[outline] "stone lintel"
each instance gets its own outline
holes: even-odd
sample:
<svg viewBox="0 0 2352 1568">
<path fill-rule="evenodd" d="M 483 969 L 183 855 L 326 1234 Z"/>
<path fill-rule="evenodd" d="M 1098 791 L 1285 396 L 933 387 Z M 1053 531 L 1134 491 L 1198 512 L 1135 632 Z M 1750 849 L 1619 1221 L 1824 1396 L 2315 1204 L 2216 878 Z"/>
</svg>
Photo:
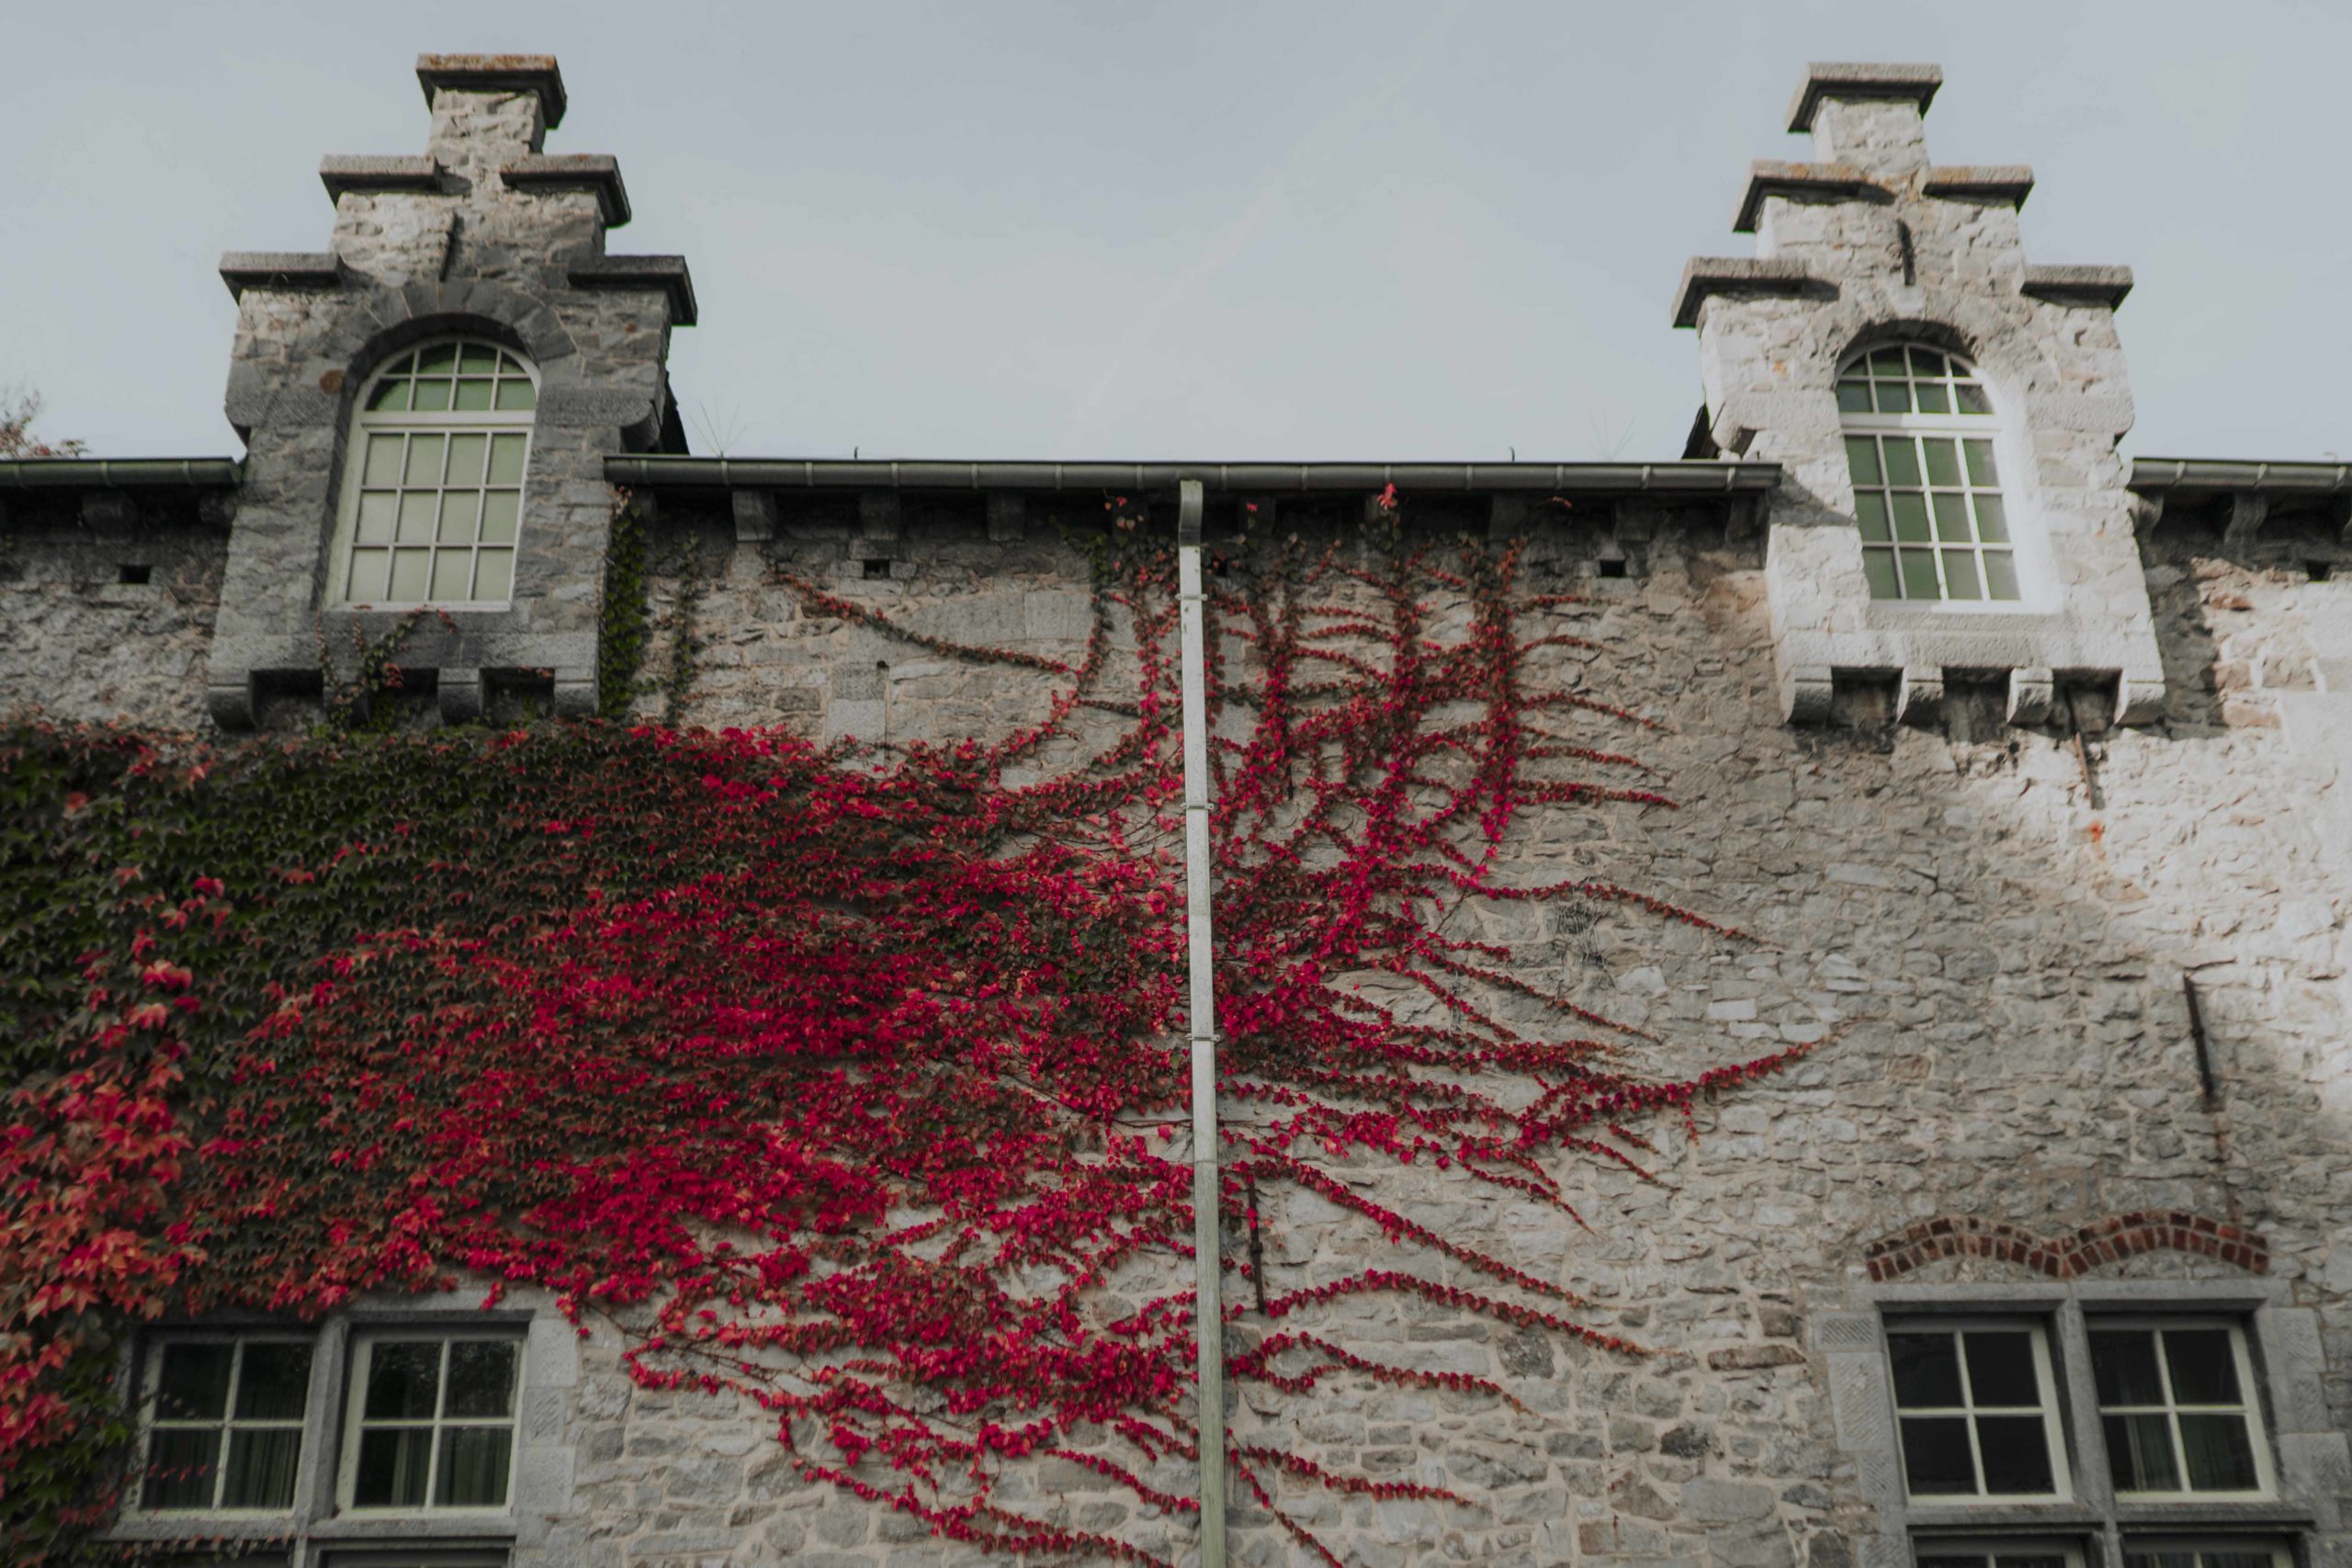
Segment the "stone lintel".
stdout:
<svg viewBox="0 0 2352 1568">
<path fill-rule="evenodd" d="M 521 191 L 590 190 L 596 195 L 605 227 L 614 229 L 630 221 L 631 210 L 616 159 L 608 154 L 530 154 L 501 169 L 500 174 L 508 186 Z"/>
<path fill-rule="evenodd" d="M 1929 168 L 1921 185 L 1921 193 L 1926 196 L 2002 203 L 2016 208 L 2021 208 L 2034 186 L 2034 177 L 2030 165 L 1941 165 Z"/>
<path fill-rule="evenodd" d="M 1695 327 L 1700 303 L 1710 295 L 1728 293 L 1798 296 L 1828 288 L 1813 276 L 1800 261 L 1777 258 L 1729 257 L 1694 257 L 1687 264 L 1677 288 L 1673 310 L 1674 327 Z"/>
<path fill-rule="evenodd" d="M 2120 265 L 2028 264 L 2024 271 L 2019 291 L 2028 296 L 2064 304 L 2119 306 L 2133 288 L 2133 276 L 2130 266 Z"/>
<path fill-rule="evenodd" d="M 339 258 L 332 253 L 229 252 L 222 255 L 218 271 L 234 299 L 240 299 L 247 288 L 330 288 L 339 287 L 345 278 Z"/>
<path fill-rule="evenodd" d="M 682 255 L 646 255 L 594 258 L 573 262 L 569 269 L 569 281 L 574 288 L 658 290 L 668 296 L 673 325 L 693 326 L 697 319 L 696 302 L 686 261 Z"/>
<path fill-rule="evenodd" d="M 1791 105 L 1788 130 L 1792 133 L 1810 132 L 1816 109 L 1824 99 L 1890 99 L 1914 102 L 1924 115 L 1942 81 L 1941 68 L 1931 63 L 1815 62 L 1808 63 L 1805 77 Z"/>
<path fill-rule="evenodd" d="M 1827 198 L 1854 197 L 1876 188 L 1866 171 L 1853 164 L 1760 160 L 1754 163 L 1733 223 L 1734 232 L 1754 233 L 1764 198 L 1769 196 Z"/>
<path fill-rule="evenodd" d="M 332 202 L 347 193 L 368 194 L 397 192 L 440 194 L 446 190 L 442 169 L 432 157 L 424 155 L 330 155 L 322 160 L 318 173 Z"/>
<path fill-rule="evenodd" d="M 531 92 L 539 98 L 544 125 L 551 130 L 560 123 L 567 101 L 557 59 L 553 55 L 428 53 L 417 57 L 416 74 L 429 107 L 442 88 L 476 92 Z"/>
</svg>

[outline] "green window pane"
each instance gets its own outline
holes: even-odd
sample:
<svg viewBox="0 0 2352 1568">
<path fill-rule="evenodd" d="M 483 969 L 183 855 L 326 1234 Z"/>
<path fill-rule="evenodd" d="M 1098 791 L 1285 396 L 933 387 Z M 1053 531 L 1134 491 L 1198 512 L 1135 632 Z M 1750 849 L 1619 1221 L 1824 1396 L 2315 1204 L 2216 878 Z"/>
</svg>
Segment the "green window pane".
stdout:
<svg viewBox="0 0 2352 1568">
<path fill-rule="evenodd" d="M 459 433 L 450 435 L 447 457 L 447 483 L 453 487 L 473 487 L 481 484 L 488 446 L 489 438 L 486 434 Z"/>
<path fill-rule="evenodd" d="M 436 1506 L 455 1507 L 500 1507 L 505 1504 L 512 1442 L 512 1428 L 504 1426 L 493 1427 L 462 1427 L 444 1429 L 435 1499 Z"/>
<path fill-rule="evenodd" d="M 1912 1495 L 1973 1495 L 1979 1492 L 1965 1418 L 1958 1416 L 1905 1417 L 1900 1423 L 1906 1481 Z"/>
<path fill-rule="evenodd" d="M 354 1477 L 353 1505 L 363 1507 L 419 1507 L 425 1500 L 433 1433 L 431 1427 L 363 1429 Z"/>
<path fill-rule="evenodd" d="M 386 491 L 363 492 L 359 503 L 356 524 L 356 539 L 366 543 L 389 543 L 392 537 L 399 500 L 396 493 Z"/>
<path fill-rule="evenodd" d="M 447 492 L 442 499 L 437 542 L 446 545 L 456 544 L 469 545 L 475 541 L 481 498 L 477 491 Z"/>
<path fill-rule="evenodd" d="M 1963 1335 L 1971 1402 L 1976 1407 L 2040 1408 L 2041 1402 L 2030 1337 L 2025 1330 L 1977 1330 Z M 1948 570 L 1955 552 L 1947 552 Z"/>
<path fill-rule="evenodd" d="M 444 550 L 435 557 L 432 573 L 430 599 L 442 603 L 463 602 L 469 598 L 472 561 L 470 550 Z"/>
<path fill-rule="evenodd" d="M 1962 382 L 1955 387 L 1958 413 L 1975 415 L 1989 415 L 1992 412 L 1988 396 L 1982 385 L 1974 382 Z"/>
<path fill-rule="evenodd" d="M 486 378 L 466 378 L 456 383 L 456 393 L 453 407 L 460 412 L 475 412 L 487 411 L 492 403 L 492 383 Z"/>
<path fill-rule="evenodd" d="M 456 368 L 458 345 L 451 344 L 443 344 L 421 350 L 418 356 L 417 367 L 419 374 L 449 374 Z"/>
<path fill-rule="evenodd" d="M 2168 1418 L 2163 1414 L 2108 1415 L 2101 1419 L 2114 1483 L 2119 1492 L 2173 1492 L 2180 1489 Z"/>
<path fill-rule="evenodd" d="M 502 373 L 506 375 L 522 376 L 526 374 L 522 365 L 512 354 L 501 353 L 500 359 Z"/>
<path fill-rule="evenodd" d="M 1932 498 L 1938 538 L 1944 542 L 1971 542 L 1968 513 L 1968 498 L 1963 492 L 1935 492 Z"/>
<path fill-rule="evenodd" d="M 1908 352 L 1913 373 L 1920 378 L 1942 378 L 1946 373 L 1945 356 L 1939 351 L 1918 345 L 1912 345 Z"/>
<path fill-rule="evenodd" d="M 369 486 L 388 486 L 397 484 L 400 477 L 403 437 L 393 434 L 378 434 L 369 438 L 363 481 Z"/>
<path fill-rule="evenodd" d="M 1939 1552 L 1921 1552 L 1915 1556 L 1915 1568 L 1987 1568 L 1987 1558 L 1976 1554 L 1960 1555 Z"/>
<path fill-rule="evenodd" d="M 503 1416 L 512 1413 L 517 1347 L 510 1340 L 460 1340 L 451 1345 L 448 1390 L 445 1414 L 452 1417 Z"/>
<path fill-rule="evenodd" d="M 446 379 L 419 380 L 415 385 L 413 406 L 416 412 L 441 412 L 448 409 L 451 391 L 451 383 Z"/>
<path fill-rule="evenodd" d="M 193 1419 L 218 1420 L 225 1415 L 234 1346 L 225 1343 L 174 1343 L 164 1347 L 159 1371 L 156 1416 L 164 1420 Z"/>
<path fill-rule="evenodd" d="M 2101 1407 L 2162 1404 L 2164 1396 L 2157 1360 L 2155 1334 L 2150 1330 L 2098 1330 L 2089 1336 L 2095 1383 Z"/>
<path fill-rule="evenodd" d="M 160 1510 L 213 1507 L 216 1472 L 221 1433 L 219 1427 L 158 1428 L 152 1434 L 147 1468 L 142 1481 L 141 1498 L 144 1507 Z"/>
<path fill-rule="evenodd" d="M 534 389 L 529 380 L 522 378 L 518 369 L 517 378 L 501 380 L 496 389 L 495 406 L 499 411 L 529 411 L 535 408 Z"/>
<path fill-rule="evenodd" d="M 2182 1413 L 2178 1419 L 2189 1489 L 2199 1491 L 2250 1491 L 2257 1488 L 2257 1477 L 2245 1419 L 2240 1415 Z"/>
<path fill-rule="evenodd" d="M 2174 1401 L 2180 1405 L 2242 1404 L 2231 1337 L 2226 1329 L 2167 1329 L 2163 1336 Z"/>
<path fill-rule="evenodd" d="M 430 548 L 395 550 L 388 595 L 391 601 L 401 603 L 419 602 L 424 599 L 428 578 Z"/>
<path fill-rule="evenodd" d="M 367 1419 L 429 1419 L 435 1414 L 443 1341 L 401 1342 L 386 1340 L 377 1343 L 371 1351 L 363 1415 Z"/>
<path fill-rule="evenodd" d="M 300 1450 L 301 1428 L 296 1427 L 232 1430 L 220 1504 L 223 1508 L 285 1509 L 292 1504 Z"/>
<path fill-rule="evenodd" d="M 261 1342 L 245 1345 L 238 1383 L 236 1416 L 242 1419 L 300 1419 L 304 1416 L 311 1362 L 311 1348 L 306 1344 Z"/>
<path fill-rule="evenodd" d="M 490 481 L 494 484 L 510 485 L 519 484 L 523 477 L 525 451 L 526 437 L 520 434 L 502 434 L 493 438 L 491 452 L 489 473 Z"/>
<path fill-rule="evenodd" d="M 443 434 L 435 433 L 414 434 L 411 439 L 404 468 L 403 482 L 410 486 L 435 485 L 440 483 L 446 438 Z"/>
<path fill-rule="evenodd" d="M 432 491 L 407 491 L 401 496 L 397 530 L 398 543 L 419 544 L 429 542 L 433 536 L 438 494 Z"/>
<path fill-rule="evenodd" d="M 509 596 L 511 587 L 513 551 L 499 549 L 486 549 L 480 552 L 473 597 L 478 602 L 487 603 L 503 601 Z"/>
<path fill-rule="evenodd" d="M 1987 597 L 1994 600 L 2015 601 L 2019 597 L 2012 557 L 2008 551 L 1987 551 L 1982 558 L 1987 587 Z"/>
<path fill-rule="evenodd" d="M 481 540 L 486 543 L 512 544 L 516 537 L 519 492 L 514 491 L 492 491 L 482 497 Z"/>
<path fill-rule="evenodd" d="M 368 406 L 372 410 L 407 411 L 410 405 L 411 384 L 405 380 L 387 379 L 379 384 L 372 394 Z"/>
<path fill-rule="evenodd" d="M 1875 485 L 1882 482 L 1875 439 L 1871 437 L 1849 435 L 1844 439 L 1853 483 L 1857 485 Z"/>
<path fill-rule="evenodd" d="M 390 550 L 386 549 L 354 549 L 346 597 L 356 602 L 370 602 L 387 597 Z"/>
<path fill-rule="evenodd" d="M 2067 1568 L 2068 1558 L 2056 1552 L 2005 1551 L 1996 1554 L 1994 1560 L 1994 1568 Z"/>
<path fill-rule="evenodd" d="M 2199 1568 L 2198 1553 L 2188 1551 L 2171 1550 L 2159 1551 L 2127 1551 L 2125 1554 L 2126 1568 Z"/>
<path fill-rule="evenodd" d="M 2055 1490 L 2047 1442 L 2047 1431 L 2041 1416 L 1980 1416 L 1977 1423 L 1985 1493 L 1992 1495 L 2046 1495 Z"/>
<path fill-rule="evenodd" d="M 1866 548 L 1863 553 L 1863 564 L 1871 599 L 1898 600 L 1901 596 L 1896 578 L 1894 552 L 1891 548 Z"/>
<path fill-rule="evenodd" d="M 1920 412 L 1933 414 L 1943 414 L 1951 412 L 1947 389 L 1941 382 L 1921 382 L 1915 388 Z"/>
<path fill-rule="evenodd" d="M 1948 598 L 1956 601 L 1974 601 L 1983 598 L 1973 552 L 1962 550 L 1948 550 L 1943 552 L 1944 573 Z M 2017 1403 L 2032 1403 L 2029 1400 Z"/>
<path fill-rule="evenodd" d="M 1878 382 L 1875 387 L 1877 412 L 1883 413 L 1906 413 L 1912 412 L 1909 385 L 1903 382 Z"/>
<path fill-rule="evenodd" d="M 1962 443 L 1970 483 L 1980 487 L 1998 488 L 1999 480 L 1992 443 L 1984 439 L 1969 439 Z"/>
<path fill-rule="evenodd" d="M 1979 538 L 1986 542 L 2006 543 L 2010 538 L 2006 524 L 2005 507 L 2000 496 L 1979 491 L 1973 497 Z"/>
<path fill-rule="evenodd" d="M 1920 441 L 1928 483 L 1939 486 L 1958 486 L 1962 481 L 1957 443 L 1950 438 L 1925 437 Z"/>
<path fill-rule="evenodd" d="M 1905 362 L 1903 349 L 1898 346 L 1880 349 L 1871 354 L 1870 360 L 1873 374 L 1885 377 L 1899 378 L 1906 373 Z"/>
<path fill-rule="evenodd" d="M 1869 384 L 1863 381 L 1840 382 L 1836 389 L 1838 406 L 1841 412 L 1859 412 L 1867 413 L 1872 412 L 1872 404 Z"/>
<path fill-rule="evenodd" d="M 500 352 L 490 344 L 475 343 L 462 345 L 459 367 L 466 374 L 489 374 L 494 371 L 501 357 Z"/>
<path fill-rule="evenodd" d="M 1911 437 L 1888 437 L 1882 445 L 1889 483 L 1899 486 L 1916 486 L 1921 482 L 1915 441 Z"/>
<path fill-rule="evenodd" d="M 1891 497 L 1895 536 L 1900 541 L 1923 542 L 1930 538 L 1926 495 L 1917 491 L 1895 491 Z"/>
<path fill-rule="evenodd" d="M 1905 549 L 1898 553 L 1905 598 L 1934 600 L 1942 597 L 1937 574 L 1934 551 L 1923 549 Z"/>
<path fill-rule="evenodd" d="M 1896 1404 L 1900 1408 L 1954 1406 L 1963 1404 L 1959 1361 L 1955 1350 L 1954 1336 L 1948 1332 L 1889 1333 L 1888 1343 Z"/>
<path fill-rule="evenodd" d="M 1861 538 L 1867 542 L 1883 542 L 1890 537 L 1887 508 L 1884 493 L 1873 491 L 1861 491 L 1856 494 L 1857 519 Z"/>
</svg>

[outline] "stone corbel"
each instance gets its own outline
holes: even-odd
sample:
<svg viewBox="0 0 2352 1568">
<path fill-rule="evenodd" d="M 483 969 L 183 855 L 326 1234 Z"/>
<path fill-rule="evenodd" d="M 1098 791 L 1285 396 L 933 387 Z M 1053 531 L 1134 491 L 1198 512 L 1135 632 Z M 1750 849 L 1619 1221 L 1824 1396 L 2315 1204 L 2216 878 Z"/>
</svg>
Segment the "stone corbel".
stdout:
<svg viewBox="0 0 2352 1568">
<path fill-rule="evenodd" d="M 553 683 L 553 706 L 557 716 L 573 718 L 594 717 L 598 705 L 597 686 L 593 675 L 569 677 L 560 672 Z"/>
<path fill-rule="evenodd" d="M 440 716 L 447 725 L 466 723 L 480 718 L 484 709 L 484 682 L 480 668 L 445 669 L 438 671 L 436 681 L 436 699 Z"/>
<path fill-rule="evenodd" d="M 1825 724 L 1829 720 L 1834 692 L 1833 671 L 1826 665 L 1800 665 L 1784 667 L 1781 677 L 1781 696 L 1784 721 L 1792 724 Z"/>
<path fill-rule="evenodd" d="M 738 542 L 765 542 L 775 537 L 778 521 L 778 506 L 774 491 L 737 489 L 731 491 L 735 536 Z"/>
<path fill-rule="evenodd" d="M 2142 726 L 2155 722 L 2164 716 L 2165 703 L 2165 685 L 2160 671 L 2128 669 L 2118 672 L 2113 722 L 2120 726 Z"/>
<path fill-rule="evenodd" d="M 210 680 L 207 689 L 208 712 L 215 726 L 225 730 L 251 730 L 257 725 L 255 682 L 249 671 Z"/>
<path fill-rule="evenodd" d="M 2007 706 L 2007 722 L 2013 726 L 2038 727 L 2049 721 L 2054 694 L 2054 671 L 2047 667 L 2025 667 L 2010 671 Z"/>
<path fill-rule="evenodd" d="M 1925 726 L 1934 723 L 1940 715 L 1945 694 L 1944 673 L 1940 667 L 1909 666 L 1902 671 L 1896 692 L 1894 715 L 1896 722 Z"/>
<path fill-rule="evenodd" d="M 1016 542 L 1025 537 L 1025 498 L 1017 494 L 990 492 L 987 499 L 987 528 L 989 540 L 997 543 Z"/>
<path fill-rule="evenodd" d="M 2256 491 L 2240 491 L 2232 495 L 2229 520 L 2225 527 L 2222 543 L 2225 553 L 2240 557 L 2252 550 L 2267 515 L 2268 505 L 2267 497 Z"/>
</svg>

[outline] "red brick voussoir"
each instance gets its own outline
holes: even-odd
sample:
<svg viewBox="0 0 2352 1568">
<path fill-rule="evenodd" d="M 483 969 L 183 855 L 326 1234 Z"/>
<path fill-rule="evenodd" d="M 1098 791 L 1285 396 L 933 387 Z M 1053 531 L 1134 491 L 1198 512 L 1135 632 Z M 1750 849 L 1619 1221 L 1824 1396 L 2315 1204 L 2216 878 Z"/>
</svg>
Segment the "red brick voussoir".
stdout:
<svg viewBox="0 0 2352 1568">
<path fill-rule="evenodd" d="M 2009 1223 L 1962 1214 L 1923 1220 L 1869 1245 L 1864 1253 L 1869 1278 L 1873 1281 L 1894 1280 L 1941 1258 L 1969 1257 L 1996 1259 L 2061 1280 L 2080 1277 L 2098 1267 L 2143 1253 L 2171 1250 L 2208 1256 L 2257 1276 L 2268 1272 L 2269 1254 L 2267 1239 L 2259 1234 L 2184 1211 L 2146 1210 L 2102 1217 L 2070 1232 L 2041 1237 Z"/>
</svg>

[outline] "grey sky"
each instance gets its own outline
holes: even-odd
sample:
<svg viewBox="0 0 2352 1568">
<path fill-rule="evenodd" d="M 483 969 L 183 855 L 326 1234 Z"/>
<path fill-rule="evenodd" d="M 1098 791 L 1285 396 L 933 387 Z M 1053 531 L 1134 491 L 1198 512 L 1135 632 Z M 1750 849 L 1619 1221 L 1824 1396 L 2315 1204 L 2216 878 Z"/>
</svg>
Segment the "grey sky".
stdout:
<svg viewBox="0 0 2352 1568">
<path fill-rule="evenodd" d="M 1699 395 L 1693 342 L 1667 324 L 1669 292 L 1688 254 L 1749 253 L 1728 221 L 1749 159 L 1804 155 L 1780 118 L 1805 59 L 1935 60 L 1947 76 L 1928 124 L 1939 162 L 2031 162 L 2040 182 L 2023 220 L 2035 260 L 2131 264 L 2139 282 L 2120 318 L 2139 404 L 2138 453 L 2312 458 L 2352 452 L 2343 302 L 2352 289 L 2341 63 L 2352 54 L 2352 8 L 2286 4 L 1748 4 L 969 5 L 458 4 L 409 0 L 396 6 L 49 5 L 12 15 L 0 192 L 0 383 L 42 389 L 46 431 L 115 455 L 236 453 L 219 405 L 234 310 L 214 271 L 222 250 L 322 248 L 332 215 L 314 172 L 322 154 L 420 152 L 426 120 L 411 63 L 422 50 L 555 51 L 572 101 L 550 150 L 617 154 L 638 214 L 612 249 L 688 254 L 705 324 L 679 333 L 672 370 L 695 449 L 812 456 L 1395 458 L 1676 457 Z"/>
</svg>

